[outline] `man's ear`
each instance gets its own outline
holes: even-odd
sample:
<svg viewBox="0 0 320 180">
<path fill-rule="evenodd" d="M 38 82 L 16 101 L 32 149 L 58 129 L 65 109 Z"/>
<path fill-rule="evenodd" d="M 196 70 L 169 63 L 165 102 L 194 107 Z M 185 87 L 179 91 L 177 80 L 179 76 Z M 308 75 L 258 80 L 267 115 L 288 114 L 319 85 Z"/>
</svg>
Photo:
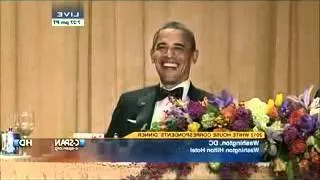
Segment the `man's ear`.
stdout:
<svg viewBox="0 0 320 180">
<path fill-rule="evenodd" d="M 195 64 L 197 61 L 199 53 L 199 50 L 196 49 L 193 53 L 192 56 L 192 62 Z"/>
<path fill-rule="evenodd" d="M 155 63 L 154 50 L 152 48 L 150 51 L 150 55 L 152 63 Z"/>
</svg>

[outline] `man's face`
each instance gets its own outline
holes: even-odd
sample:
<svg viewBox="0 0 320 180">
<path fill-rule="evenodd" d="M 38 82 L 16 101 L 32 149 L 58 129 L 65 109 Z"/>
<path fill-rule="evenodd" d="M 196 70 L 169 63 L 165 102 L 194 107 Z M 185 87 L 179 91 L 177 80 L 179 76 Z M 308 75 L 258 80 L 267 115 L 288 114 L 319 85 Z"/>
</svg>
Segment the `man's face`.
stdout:
<svg viewBox="0 0 320 180">
<path fill-rule="evenodd" d="M 197 59 L 198 55 L 198 50 L 192 51 L 191 49 L 191 45 L 184 36 L 183 31 L 175 29 L 169 29 L 164 29 L 160 31 L 154 48 L 151 52 L 152 63 L 154 63 L 157 71 L 160 77 L 161 82 L 165 85 L 173 86 L 178 84 L 188 79 L 190 71 L 191 63 L 195 63 Z"/>
</svg>

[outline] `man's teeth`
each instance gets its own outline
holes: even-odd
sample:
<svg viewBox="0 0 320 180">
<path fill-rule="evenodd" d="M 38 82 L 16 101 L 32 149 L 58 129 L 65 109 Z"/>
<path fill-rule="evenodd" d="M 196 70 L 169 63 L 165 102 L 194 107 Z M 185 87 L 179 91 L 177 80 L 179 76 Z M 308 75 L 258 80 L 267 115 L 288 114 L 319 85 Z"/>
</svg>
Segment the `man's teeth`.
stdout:
<svg viewBox="0 0 320 180">
<path fill-rule="evenodd" d="M 174 67 L 174 68 L 178 67 L 178 64 L 174 63 L 164 63 L 163 66 L 166 67 Z"/>
</svg>

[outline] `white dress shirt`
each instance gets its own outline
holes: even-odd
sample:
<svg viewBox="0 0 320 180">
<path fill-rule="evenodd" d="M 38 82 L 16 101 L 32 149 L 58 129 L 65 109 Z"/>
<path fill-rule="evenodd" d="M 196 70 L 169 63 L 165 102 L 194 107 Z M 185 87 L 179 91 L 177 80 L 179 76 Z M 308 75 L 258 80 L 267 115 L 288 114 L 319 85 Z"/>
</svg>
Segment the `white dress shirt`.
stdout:
<svg viewBox="0 0 320 180">
<path fill-rule="evenodd" d="M 165 110 L 169 110 L 172 105 L 170 102 L 168 97 L 167 97 L 162 100 L 156 102 L 155 105 L 154 111 L 152 119 L 151 126 L 149 127 L 152 127 L 152 123 L 155 122 L 159 122 L 164 120 L 165 116 Z M 162 84 L 161 87 L 165 89 L 170 91 L 180 87 L 183 87 L 183 91 L 182 98 L 183 101 L 186 100 L 187 96 L 190 86 L 191 83 L 189 79 L 185 81 L 170 89 L 165 88 Z"/>
</svg>

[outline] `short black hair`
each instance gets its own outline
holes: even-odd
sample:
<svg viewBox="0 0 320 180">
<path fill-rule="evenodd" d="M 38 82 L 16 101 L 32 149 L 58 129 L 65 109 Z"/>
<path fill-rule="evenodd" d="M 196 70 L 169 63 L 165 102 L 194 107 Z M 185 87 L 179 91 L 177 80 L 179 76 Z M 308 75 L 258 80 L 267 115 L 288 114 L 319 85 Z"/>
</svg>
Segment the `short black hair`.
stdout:
<svg viewBox="0 0 320 180">
<path fill-rule="evenodd" d="M 194 51 L 196 50 L 196 44 L 195 40 L 194 33 L 189 29 L 182 23 L 174 21 L 173 21 L 166 23 L 157 30 L 153 38 L 153 42 L 151 50 L 152 51 L 154 50 L 156 43 L 157 42 L 160 31 L 166 29 L 175 29 L 183 31 L 185 37 L 190 44 L 191 46 L 191 50 Z"/>
</svg>

